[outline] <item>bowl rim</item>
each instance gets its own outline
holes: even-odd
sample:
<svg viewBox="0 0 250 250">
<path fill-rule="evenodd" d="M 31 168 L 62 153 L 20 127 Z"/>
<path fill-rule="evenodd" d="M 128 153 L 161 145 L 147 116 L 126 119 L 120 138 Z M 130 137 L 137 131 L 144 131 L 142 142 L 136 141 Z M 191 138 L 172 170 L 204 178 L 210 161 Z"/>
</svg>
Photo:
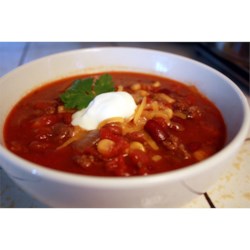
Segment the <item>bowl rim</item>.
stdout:
<svg viewBox="0 0 250 250">
<path fill-rule="evenodd" d="M 180 60 L 195 64 L 208 70 L 224 79 L 239 97 L 243 111 L 243 121 L 237 133 L 229 144 L 224 147 L 218 152 L 205 160 L 177 170 L 144 176 L 115 177 L 97 176 L 83 175 L 65 172 L 48 168 L 31 162 L 20 157 L 8 150 L 5 146 L 0 144 L 0 156 L 5 158 L 8 163 L 14 163 L 15 167 L 20 168 L 24 171 L 28 172 L 35 176 L 45 178 L 52 181 L 58 181 L 63 183 L 72 184 L 77 186 L 82 185 L 88 185 L 102 187 L 107 187 L 105 188 L 116 186 L 117 188 L 128 187 L 141 187 L 146 184 L 151 184 L 168 181 L 182 180 L 197 174 L 217 165 L 216 163 L 223 161 L 224 157 L 237 150 L 243 142 L 248 132 L 250 125 L 250 111 L 248 103 L 245 97 L 237 85 L 231 80 L 223 74 L 211 67 L 193 59 L 188 58 L 184 56 L 168 52 L 151 49 L 132 47 L 116 47 L 109 46 L 105 47 L 86 48 L 56 53 L 36 59 L 18 67 L 1 77 L 0 82 L 4 80 L 14 73 L 18 73 L 20 70 L 24 70 L 31 65 L 45 61 L 54 57 L 69 56 L 72 54 L 84 53 L 89 52 L 91 53 L 106 50 L 113 50 L 120 51 L 124 50 L 135 51 L 140 51 L 146 53 L 154 53 L 179 58 Z"/>
</svg>

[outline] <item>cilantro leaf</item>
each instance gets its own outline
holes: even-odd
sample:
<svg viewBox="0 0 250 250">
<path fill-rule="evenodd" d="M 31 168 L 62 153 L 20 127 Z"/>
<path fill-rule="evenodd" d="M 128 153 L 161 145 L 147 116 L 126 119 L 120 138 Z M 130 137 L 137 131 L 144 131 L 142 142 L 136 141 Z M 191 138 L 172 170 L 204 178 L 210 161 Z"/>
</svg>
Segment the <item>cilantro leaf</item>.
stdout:
<svg viewBox="0 0 250 250">
<path fill-rule="evenodd" d="M 87 106 L 92 99 L 94 98 L 94 94 L 92 92 L 93 78 L 88 78 L 86 79 L 79 79 L 73 82 L 73 85 L 69 88 L 60 97 L 61 99 L 64 103 L 66 108 L 72 108 L 81 109 Z"/>
<path fill-rule="evenodd" d="M 66 108 L 75 108 L 79 110 L 87 107 L 89 103 L 93 100 L 95 96 L 100 94 L 103 93 L 114 91 L 114 83 L 112 82 L 112 78 L 109 74 L 105 74 L 101 76 L 95 82 L 93 78 L 79 79 L 74 81 L 73 83 L 64 93 L 60 95 L 60 98 L 64 104 Z"/>
<path fill-rule="evenodd" d="M 113 84 L 111 75 L 107 74 L 103 74 L 105 75 L 100 76 L 100 78 L 96 80 L 95 86 L 94 87 L 94 91 L 96 95 L 98 95 L 102 93 L 110 92 L 114 91 L 114 84 Z"/>
</svg>

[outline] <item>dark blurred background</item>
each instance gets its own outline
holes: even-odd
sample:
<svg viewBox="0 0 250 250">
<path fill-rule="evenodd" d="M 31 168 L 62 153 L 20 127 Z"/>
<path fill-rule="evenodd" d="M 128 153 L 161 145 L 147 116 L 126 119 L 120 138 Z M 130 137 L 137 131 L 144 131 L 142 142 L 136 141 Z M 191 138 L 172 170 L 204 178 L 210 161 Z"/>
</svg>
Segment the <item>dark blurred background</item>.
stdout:
<svg viewBox="0 0 250 250">
<path fill-rule="evenodd" d="M 249 53 L 250 47 L 248 42 L 208 42 L 210 43 L 202 42 L 187 42 L 189 43 L 181 42 L 2 42 L 0 45 L 0 77 L 16 67 L 35 59 L 51 54 L 74 49 L 109 46 L 116 46 L 137 47 L 160 50 L 163 51 L 177 54 L 197 60 L 211 66 L 226 75 L 230 78 L 245 91 L 249 92 Z"/>
</svg>

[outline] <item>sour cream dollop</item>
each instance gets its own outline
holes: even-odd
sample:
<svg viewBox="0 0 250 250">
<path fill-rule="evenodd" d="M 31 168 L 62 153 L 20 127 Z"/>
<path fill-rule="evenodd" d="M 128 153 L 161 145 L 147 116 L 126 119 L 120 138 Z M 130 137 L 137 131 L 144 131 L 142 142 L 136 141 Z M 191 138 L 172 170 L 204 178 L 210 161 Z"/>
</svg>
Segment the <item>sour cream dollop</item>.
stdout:
<svg viewBox="0 0 250 250">
<path fill-rule="evenodd" d="M 77 112 L 73 114 L 72 118 L 72 122 L 71 122 L 73 126 L 79 126 L 86 130 L 92 130 L 96 129 L 101 122 L 107 119 L 115 117 L 129 118 L 133 115 L 137 106 L 133 98 L 129 93 L 121 91 L 122 92 L 111 92 L 105 93 L 98 95 L 89 103 L 88 107 Z"/>
</svg>

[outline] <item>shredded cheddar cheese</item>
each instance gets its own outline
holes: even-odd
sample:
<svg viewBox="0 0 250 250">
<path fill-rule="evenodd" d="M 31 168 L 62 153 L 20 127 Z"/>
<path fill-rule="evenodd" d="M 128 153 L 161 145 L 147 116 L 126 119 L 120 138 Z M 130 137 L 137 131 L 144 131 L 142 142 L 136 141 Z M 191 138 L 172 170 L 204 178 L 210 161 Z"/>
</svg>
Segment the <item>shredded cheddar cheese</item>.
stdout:
<svg viewBox="0 0 250 250">
<path fill-rule="evenodd" d="M 141 104 L 138 106 L 135 112 L 134 119 L 134 121 L 135 125 L 138 121 L 146 105 L 146 98 L 145 96 L 142 100 Z"/>
<path fill-rule="evenodd" d="M 79 139 L 87 133 L 87 132 L 88 131 L 84 130 L 78 126 L 75 126 L 73 134 L 73 136 L 71 137 L 61 145 L 57 148 L 58 150 L 67 146 L 73 142 Z"/>
<path fill-rule="evenodd" d="M 175 102 L 175 100 L 169 96 L 163 93 L 160 93 L 156 95 L 156 97 L 157 99 L 166 101 L 167 103 L 171 103 L 170 104 Z"/>
<path fill-rule="evenodd" d="M 154 150 L 158 150 L 159 148 L 157 144 L 151 137 L 148 133 L 144 132 L 144 138 L 149 146 Z"/>
<path fill-rule="evenodd" d="M 103 121 L 98 125 L 98 129 L 99 129 L 108 123 L 122 123 L 126 120 L 124 118 L 120 117 L 113 117 L 108 119 L 107 119 Z"/>
</svg>

